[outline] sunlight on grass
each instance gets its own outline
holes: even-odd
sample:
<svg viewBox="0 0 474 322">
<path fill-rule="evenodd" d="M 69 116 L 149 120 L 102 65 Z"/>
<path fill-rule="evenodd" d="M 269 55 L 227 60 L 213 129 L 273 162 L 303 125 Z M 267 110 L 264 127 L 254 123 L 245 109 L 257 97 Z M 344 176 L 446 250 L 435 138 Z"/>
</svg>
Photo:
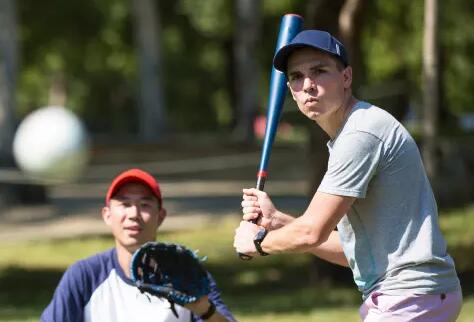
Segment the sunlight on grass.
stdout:
<svg viewBox="0 0 474 322">
<path fill-rule="evenodd" d="M 455 259 L 456 267 L 458 271 L 474 270 L 474 256 L 472 251 L 474 248 L 474 205 L 469 206 L 461 209 L 457 209 L 448 211 L 444 211 L 440 213 L 440 225 L 447 242 L 450 255 Z"/>
<path fill-rule="evenodd" d="M 474 237 L 474 204 L 464 208 L 447 211 L 440 211 L 440 225 L 447 240 L 448 244 L 458 245 L 461 244 L 468 244 L 472 245 L 474 242 L 473 235 Z"/>
<path fill-rule="evenodd" d="M 248 322 L 326 321 L 343 322 L 359 321 L 358 308 L 361 302 L 361 298 L 354 285 L 337 285 L 330 287 L 324 287 L 310 282 L 312 256 L 306 254 L 270 256 L 263 258 L 257 258 L 249 262 L 239 260 L 232 246 L 234 230 L 238 224 L 240 218 L 227 216 L 215 220 L 212 226 L 198 229 L 158 233 L 158 240 L 179 242 L 193 249 L 199 249 L 199 255 L 209 257 L 205 264 L 217 281 L 224 300 L 239 321 Z M 50 300 L 55 287 L 65 268 L 77 260 L 114 246 L 110 236 L 98 236 L 90 238 L 78 238 L 49 241 L 25 242 L 5 242 L 0 245 L 0 322 L 16 322 L 37 321 L 40 313 Z M 472 253 L 474 237 L 474 206 L 443 212 L 440 217 L 440 223 L 448 241 L 449 247 L 459 269 L 472 271 L 474 267 L 473 256 L 465 256 Z M 474 297 L 471 289 L 466 287 L 464 305 L 458 322 L 474 321 Z M 35 284 L 34 292 L 30 287 Z"/>
<path fill-rule="evenodd" d="M 113 246 L 113 240 L 109 237 L 95 237 L 93 238 L 63 239 L 64 240 L 25 242 L 4 242 L 0 247 L 0 267 L 13 266 L 17 266 L 25 268 L 59 268 L 64 269 L 76 260 L 87 257 L 97 252 L 104 250 Z"/>
</svg>

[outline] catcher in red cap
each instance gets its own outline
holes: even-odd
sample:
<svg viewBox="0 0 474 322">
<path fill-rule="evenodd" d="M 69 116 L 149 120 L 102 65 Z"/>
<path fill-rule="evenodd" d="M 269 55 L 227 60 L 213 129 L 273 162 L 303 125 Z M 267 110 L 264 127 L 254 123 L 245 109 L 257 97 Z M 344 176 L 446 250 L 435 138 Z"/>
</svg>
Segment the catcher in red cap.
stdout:
<svg viewBox="0 0 474 322">
<path fill-rule="evenodd" d="M 200 277 L 205 283 L 198 296 L 188 297 L 174 290 L 166 294 L 162 290 L 172 288 L 169 283 L 163 287 L 150 287 L 150 276 L 156 277 L 158 271 L 150 271 L 144 281 L 137 281 L 139 271 L 143 276 L 146 267 L 142 265 L 134 271 L 132 265 L 132 256 L 136 262 L 146 248 L 153 244 L 155 249 L 167 250 L 166 261 L 176 255 L 168 251 L 178 249 L 180 253 L 174 263 L 182 263 L 184 255 L 186 264 L 193 262 L 195 255 L 183 246 L 160 243 L 154 243 L 157 230 L 163 222 L 167 214 L 163 204 L 162 194 L 158 182 L 148 173 L 139 169 L 131 169 L 118 175 L 112 182 L 106 194 L 105 205 L 102 209 L 102 216 L 106 225 L 110 227 L 115 240 L 115 247 L 106 251 L 75 263 L 65 272 L 55 292 L 52 300 L 41 316 L 41 321 L 59 321 L 63 322 L 74 321 L 125 321 L 236 321 L 222 300 L 212 276 L 199 265 Z M 161 267 L 166 268 L 165 263 L 158 263 L 159 258 L 148 258 L 146 263 L 152 262 L 154 268 Z M 171 280 L 162 272 L 166 282 Z"/>
</svg>

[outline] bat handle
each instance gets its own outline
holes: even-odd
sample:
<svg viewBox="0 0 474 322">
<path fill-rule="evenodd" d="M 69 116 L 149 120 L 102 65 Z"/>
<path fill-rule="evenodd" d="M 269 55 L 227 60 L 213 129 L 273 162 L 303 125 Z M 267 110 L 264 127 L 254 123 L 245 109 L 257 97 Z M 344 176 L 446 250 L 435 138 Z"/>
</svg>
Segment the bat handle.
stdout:
<svg viewBox="0 0 474 322">
<path fill-rule="evenodd" d="M 264 189 L 265 183 L 267 176 L 267 172 L 263 170 L 260 170 L 257 175 L 257 178 L 256 189 L 263 191 Z M 250 221 L 253 223 L 256 224 L 260 218 L 261 214 L 255 219 Z"/>
<path fill-rule="evenodd" d="M 263 191 L 267 174 L 265 171 L 260 171 L 258 175 L 257 176 L 257 181 L 256 188 L 261 191 Z M 241 253 L 238 253 L 239 257 L 241 260 L 245 260 L 247 261 L 252 259 L 253 258 L 252 256 Z M 258 220 L 260 217 L 257 218 L 250 221 L 251 222 L 255 224 L 259 221 Z"/>
<path fill-rule="evenodd" d="M 265 182 L 267 175 L 267 173 L 261 170 L 257 176 L 257 180 L 256 189 L 263 191 L 264 189 Z"/>
</svg>

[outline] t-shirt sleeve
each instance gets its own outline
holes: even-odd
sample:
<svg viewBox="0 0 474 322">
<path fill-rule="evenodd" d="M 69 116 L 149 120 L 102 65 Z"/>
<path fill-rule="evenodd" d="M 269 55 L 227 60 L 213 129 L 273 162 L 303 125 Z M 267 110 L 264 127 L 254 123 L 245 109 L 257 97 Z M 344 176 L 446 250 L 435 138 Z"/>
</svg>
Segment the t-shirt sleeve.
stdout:
<svg viewBox="0 0 474 322">
<path fill-rule="evenodd" d="M 327 171 L 317 191 L 337 195 L 347 196 L 359 198 L 365 198 L 369 183 L 376 172 L 379 165 L 382 159 L 383 149 L 383 145 L 381 140 L 375 136 L 369 133 L 359 131 L 355 131 L 338 138 L 336 143 L 330 152 Z"/>
<path fill-rule="evenodd" d="M 211 290 L 209 294 L 209 298 L 215 305 L 218 312 L 225 317 L 230 321 L 236 321 L 229 309 L 227 307 L 222 300 L 220 296 L 220 292 L 215 281 L 209 272 L 208 275 L 210 282 L 210 288 Z M 200 322 L 205 322 L 201 319 L 193 314 L 193 321 Z"/>
<path fill-rule="evenodd" d="M 54 293 L 52 300 L 41 315 L 40 322 L 82 322 L 84 314 L 84 291 L 85 283 L 82 283 L 83 279 L 83 274 L 80 263 L 75 263 L 63 275 Z"/>
</svg>

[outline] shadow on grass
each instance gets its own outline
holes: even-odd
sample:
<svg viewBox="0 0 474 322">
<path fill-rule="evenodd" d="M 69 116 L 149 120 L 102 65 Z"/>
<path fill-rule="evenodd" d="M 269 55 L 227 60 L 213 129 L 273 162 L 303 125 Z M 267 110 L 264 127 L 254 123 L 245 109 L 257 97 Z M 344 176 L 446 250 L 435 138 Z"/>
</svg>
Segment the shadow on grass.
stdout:
<svg viewBox="0 0 474 322">
<path fill-rule="evenodd" d="M 207 266 L 217 281 L 225 302 L 232 311 L 238 313 L 258 312 L 262 314 L 280 312 L 306 312 L 318 307 L 339 307 L 345 305 L 352 306 L 357 304 L 360 298 L 356 291 L 352 288 L 337 287 L 331 290 L 327 288 L 319 288 L 308 284 L 309 269 L 293 263 L 281 262 L 269 261 L 269 263 L 260 262 L 259 264 L 245 267 L 243 263 L 236 265 L 211 264 Z M 22 319 L 38 317 L 50 301 L 56 287 L 63 273 L 63 270 L 47 269 L 27 269 L 13 266 L 0 270 L 0 321 L 11 321 L 11 318 Z"/>
<path fill-rule="evenodd" d="M 308 313 L 319 308 L 329 309 L 334 308 L 350 307 L 357 310 L 362 301 L 361 295 L 354 284 L 350 271 L 343 273 L 329 285 L 311 281 L 311 266 L 296 262 L 285 260 L 271 262 L 266 259 L 264 263 L 263 262 L 248 264 L 235 262 L 231 265 L 221 265 L 209 263 L 208 268 L 212 273 L 220 288 L 225 301 L 234 312 L 241 314 L 256 312 L 263 314 L 270 313 Z M 471 282 L 474 278 L 474 270 L 459 272 L 464 298 L 474 296 L 474 286 Z"/>
<path fill-rule="evenodd" d="M 352 307 L 357 308 L 361 302 L 361 296 L 353 284 L 347 281 L 347 276 L 335 281 L 329 286 L 310 282 L 311 278 L 310 265 L 306 265 L 300 261 L 293 261 L 275 256 L 276 257 L 268 260 L 257 260 L 251 264 L 237 260 L 230 260 L 217 263 L 209 262 L 206 266 L 212 273 L 218 284 L 225 302 L 232 311 L 237 314 L 245 314 L 255 312 L 260 314 L 273 313 L 307 313 L 317 308 L 331 308 Z M 38 317 L 49 302 L 64 271 L 52 269 L 28 269 L 17 267 L 9 267 L 0 271 L 0 321 L 12 321 L 12 318 L 21 319 Z M 474 287 L 469 282 L 474 276 L 474 271 L 460 273 L 465 298 L 474 294 Z"/>
<path fill-rule="evenodd" d="M 44 308 L 48 305 L 54 291 L 63 273 L 62 271 L 51 269 L 27 269 L 16 267 L 9 267 L 0 271 L 0 320 L 5 321 L 11 321 L 10 318 L 14 318 L 19 319 L 24 318 L 39 317 Z"/>
<path fill-rule="evenodd" d="M 360 295 L 352 284 L 347 282 L 347 275 L 341 277 L 340 281 L 335 281 L 330 285 L 320 285 L 310 282 L 311 278 L 310 265 L 303 264 L 299 261 L 291 261 L 287 259 L 275 257 L 271 260 L 256 261 L 250 265 L 246 262 L 236 261 L 229 265 L 223 265 L 208 263 L 207 267 L 216 280 L 226 303 L 235 313 L 242 313 L 259 312 L 260 314 L 273 313 L 307 313 L 319 307 L 329 308 L 346 306 L 351 307 L 358 306 L 361 300 Z"/>
</svg>

